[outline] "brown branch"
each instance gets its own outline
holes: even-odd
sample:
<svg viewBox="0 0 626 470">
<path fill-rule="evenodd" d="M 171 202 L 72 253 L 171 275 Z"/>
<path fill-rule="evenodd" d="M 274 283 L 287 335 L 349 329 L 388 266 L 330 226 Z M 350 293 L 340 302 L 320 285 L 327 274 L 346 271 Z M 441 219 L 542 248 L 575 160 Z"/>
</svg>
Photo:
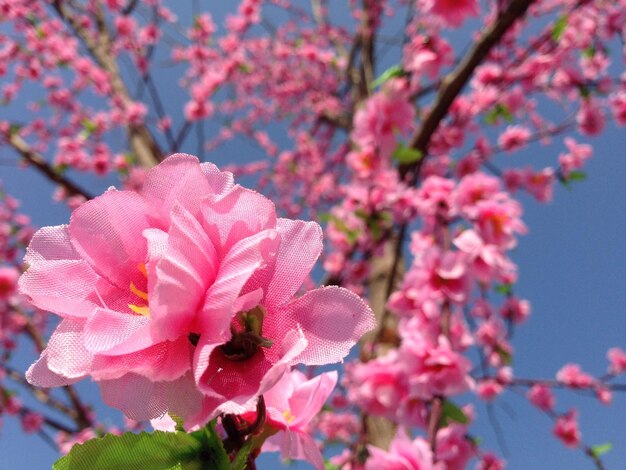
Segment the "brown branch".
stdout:
<svg viewBox="0 0 626 470">
<path fill-rule="evenodd" d="M 460 93 L 471 77 L 475 69 L 487 56 L 493 47 L 499 42 L 516 20 L 522 17 L 526 12 L 533 0 L 513 0 L 508 7 L 486 31 L 467 55 L 461 62 L 456 69 L 445 77 L 439 90 L 435 103 L 424 120 L 422 125 L 412 138 L 410 142 L 410 147 L 419 150 L 425 155 L 431 138 L 441 122 L 447 114 L 454 100 Z M 420 163 L 412 165 L 419 169 Z M 407 165 L 406 169 L 411 168 Z"/>
<path fill-rule="evenodd" d="M 36 169 L 49 180 L 60 185 L 71 195 L 79 195 L 88 200 L 94 197 L 70 180 L 59 173 L 40 155 L 32 149 L 16 132 L 12 132 L 7 139 L 8 143 L 19 153 L 21 157 Z"/>
<path fill-rule="evenodd" d="M 87 50 L 101 68 L 105 70 L 109 76 L 114 95 L 120 99 L 123 106 L 129 106 L 132 101 L 128 90 L 121 77 L 118 66 L 113 54 L 111 35 L 104 20 L 104 13 L 100 7 L 96 13 L 97 38 L 94 38 L 75 16 L 67 9 L 62 1 L 56 0 L 51 4 L 60 18 L 70 26 L 76 36 L 80 38 Z M 143 124 L 129 124 L 126 130 L 132 151 L 144 168 L 150 168 L 163 159 L 163 154 L 148 128 Z"/>
</svg>

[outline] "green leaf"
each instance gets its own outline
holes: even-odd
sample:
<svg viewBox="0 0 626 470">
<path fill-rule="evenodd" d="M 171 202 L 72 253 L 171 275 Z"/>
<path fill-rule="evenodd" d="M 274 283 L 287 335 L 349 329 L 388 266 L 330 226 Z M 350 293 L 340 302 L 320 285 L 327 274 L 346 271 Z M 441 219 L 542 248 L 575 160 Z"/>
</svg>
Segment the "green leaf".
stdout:
<svg viewBox="0 0 626 470">
<path fill-rule="evenodd" d="M 497 352 L 501 359 L 504 365 L 510 365 L 512 362 L 512 356 L 510 352 L 504 349 L 499 346 L 495 346 L 495 351 Z"/>
<path fill-rule="evenodd" d="M 569 181 L 582 181 L 586 180 L 587 176 L 585 172 L 583 171 L 577 170 L 569 173 L 566 179 Z"/>
<path fill-rule="evenodd" d="M 423 156 L 422 152 L 418 150 L 407 147 L 400 143 L 393 153 L 392 158 L 397 161 L 401 164 L 411 164 L 416 162 L 420 160 Z"/>
<path fill-rule="evenodd" d="M 238 452 L 230 467 L 231 470 L 245 470 L 248 458 L 248 457 L 253 447 L 253 438 L 249 437 L 243 446 Z"/>
<path fill-rule="evenodd" d="M 597 457 L 599 457 L 604 454 L 608 452 L 613 448 L 612 443 L 609 442 L 607 443 L 596 445 L 591 447 L 591 452 Z"/>
<path fill-rule="evenodd" d="M 202 430 L 192 434 L 181 432 L 168 432 L 156 431 L 152 433 L 143 432 L 138 434 L 128 432 L 121 435 L 108 434 L 103 437 L 90 440 L 82 444 L 75 445 L 68 454 L 55 462 L 52 470 L 81 470 L 87 468 L 91 470 L 107 470 L 113 468 L 123 468 L 127 470 L 142 470 L 147 468 L 162 469 L 199 470 L 225 470 L 229 468 L 229 460 L 214 429 L 207 431 Z"/>
<path fill-rule="evenodd" d="M 340 467 L 336 465 L 331 463 L 331 462 L 326 460 L 324 463 L 325 469 L 326 470 L 340 470 Z"/>
<path fill-rule="evenodd" d="M 373 89 L 380 86 L 392 78 L 396 77 L 400 77 L 405 75 L 405 73 L 401 66 L 397 65 L 394 65 L 381 74 L 378 78 L 377 77 L 371 85 Z"/>
<path fill-rule="evenodd" d="M 216 418 L 202 429 L 190 434 L 201 442 L 201 448 L 198 455 L 199 460 L 202 470 L 225 470 L 230 468 L 230 460 L 223 446 L 223 444 L 215 428 Z M 194 469 L 197 467 L 189 467 Z"/>
<path fill-rule="evenodd" d="M 469 423 L 469 418 L 465 414 L 459 407 L 449 400 L 444 401 L 441 423 L 443 426 L 447 426 L 451 420 L 458 423 L 465 424 Z"/>
<path fill-rule="evenodd" d="M 558 42 L 560 39 L 567 26 L 568 22 L 569 15 L 563 15 L 555 21 L 554 26 L 552 30 L 551 35 L 553 41 Z"/>
<path fill-rule="evenodd" d="M 588 58 L 593 58 L 596 52 L 596 48 L 594 46 L 590 46 L 585 49 L 582 52 L 583 57 Z"/>
<path fill-rule="evenodd" d="M 496 285 L 494 289 L 498 293 L 502 295 L 508 295 L 512 294 L 512 285 L 510 284 L 499 284 L 501 285 Z"/>
<path fill-rule="evenodd" d="M 512 122 L 513 116 L 510 110 L 506 105 L 501 103 L 498 103 L 486 114 L 485 119 L 486 124 L 491 125 L 497 124 L 500 118 L 501 118 L 507 122 Z"/>
</svg>

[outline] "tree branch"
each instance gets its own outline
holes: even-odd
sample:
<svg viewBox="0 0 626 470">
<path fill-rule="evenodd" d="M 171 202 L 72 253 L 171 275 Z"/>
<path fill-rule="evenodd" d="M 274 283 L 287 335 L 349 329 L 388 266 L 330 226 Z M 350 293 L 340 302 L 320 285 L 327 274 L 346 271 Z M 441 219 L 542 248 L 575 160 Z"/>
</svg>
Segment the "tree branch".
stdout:
<svg viewBox="0 0 626 470">
<path fill-rule="evenodd" d="M 69 194 L 82 196 L 88 200 L 93 198 L 93 196 L 70 180 L 60 174 L 40 155 L 31 148 L 17 133 L 11 133 L 7 139 L 8 143 L 20 154 L 20 156 L 36 169 L 49 180 L 62 186 Z"/>
</svg>

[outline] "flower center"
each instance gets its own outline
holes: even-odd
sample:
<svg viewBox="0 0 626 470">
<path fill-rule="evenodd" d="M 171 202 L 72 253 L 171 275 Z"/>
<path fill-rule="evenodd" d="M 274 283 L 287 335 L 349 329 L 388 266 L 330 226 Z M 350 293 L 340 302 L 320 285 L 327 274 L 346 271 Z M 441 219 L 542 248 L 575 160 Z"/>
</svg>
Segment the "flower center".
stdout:
<svg viewBox="0 0 626 470">
<path fill-rule="evenodd" d="M 259 347 L 263 347 L 268 348 L 272 346 L 273 341 L 262 336 L 262 332 L 263 320 L 266 314 L 265 308 L 258 306 L 250 310 L 237 313 L 236 319 L 231 325 L 231 332 L 232 336 L 230 340 L 220 347 L 222 352 L 227 359 L 234 361 L 243 361 L 249 359 L 255 355 Z"/>
<path fill-rule="evenodd" d="M 145 316 L 149 316 L 148 297 L 148 293 L 137 288 L 132 281 L 130 284 L 130 289 L 131 293 L 138 297 L 143 305 L 132 304 L 128 304 L 128 307 L 134 312 L 140 315 Z M 141 263 L 143 264 L 138 265 L 138 269 L 147 280 L 147 272 L 145 264 Z"/>
</svg>

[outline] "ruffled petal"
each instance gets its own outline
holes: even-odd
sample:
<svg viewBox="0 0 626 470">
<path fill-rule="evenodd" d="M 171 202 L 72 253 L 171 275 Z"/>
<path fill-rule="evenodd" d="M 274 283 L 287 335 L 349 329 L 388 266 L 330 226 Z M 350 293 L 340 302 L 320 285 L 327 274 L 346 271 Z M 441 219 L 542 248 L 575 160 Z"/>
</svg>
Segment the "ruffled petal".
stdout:
<svg viewBox="0 0 626 470">
<path fill-rule="evenodd" d="M 232 246 L 240 240 L 267 229 L 273 229 L 276 225 L 275 207 L 271 201 L 258 193 L 236 185 L 232 190 L 220 197 L 208 197 L 203 207 L 204 227 L 213 244 L 221 255 L 228 252 Z"/>
<path fill-rule="evenodd" d="M 323 373 L 299 385 L 289 400 L 289 408 L 295 418 L 289 425 L 294 428 L 303 427 L 313 419 L 320 411 L 336 385 L 338 377 L 336 371 Z"/>
<path fill-rule="evenodd" d="M 271 259 L 274 255 L 277 243 L 277 238 L 275 230 L 267 230 L 246 238 L 234 245 L 221 262 L 215 282 L 209 287 L 203 307 L 198 320 L 199 333 L 204 337 L 204 341 L 208 343 L 225 343 L 230 337 L 230 325 L 235 312 L 233 307 L 244 286 L 252 274 L 264 264 L 266 259 Z"/>
<path fill-rule="evenodd" d="M 133 192 L 110 190 L 101 196 L 85 203 L 75 210 L 70 220 L 69 231 L 73 246 L 98 274 L 103 276 L 122 289 L 128 289 L 131 282 L 138 283 L 142 276 L 137 267 L 145 262 L 146 248 L 146 241 L 141 233 L 147 228 L 158 225 L 156 220 L 151 216 L 151 208 L 141 196 Z"/>
<path fill-rule="evenodd" d="M 156 283 L 149 293 L 149 300 L 152 334 L 155 339 L 164 340 L 173 340 L 187 332 L 204 300 L 207 288 L 214 281 L 218 262 L 213 245 L 196 219 L 184 208 L 177 204 L 172 211 L 172 221 L 168 235 L 167 248 L 156 267 Z"/>
<path fill-rule="evenodd" d="M 83 377 L 90 373 L 93 356 L 84 346 L 84 341 L 83 332 L 86 320 L 66 318 L 59 324 L 49 340 L 46 350 L 47 360 L 47 364 L 50 371 L 70 379 L 78 379 Z"/>
<path fill-rule="evenodd" d="M 220 190 L 224 185 L 221 180 L 228 180 L 227 176 L 221 177 L 219 171 L 206 173 L 202 170 L 197 157 L 185 154 L 174 154 L 163 161 L 148 171 L 142 190 L 142 194 L 153 208 L 160 216 L 161 220 L 168 221 L 173 206 L 178 203 L 195 216 L 199 213 L 203 198 L 217 191 L 212 188 L 213 183 Z"/>
<path fill-rule="evenodd" d="M 150 321 L 148 317 L 129 313 L 124 313 L 106 309 L 98 308 L 85 325 L 84 342 L 86 349 L 95 354 L 120 355 L 138 351 L 152 346 L 155 342 L 150 335 Z"/>
<path fill-rule="evenodd" d="M 279 249 L 274 262 L 265 269 L 256 273 L 246 286 L 246 290 L 251 290 L 261 287 L 265 290 L 265 298 L 262 304 L 269 309 L 283 305 L 292 298 L 309 274 L 320 254 L 322 249 L 322 229 L 316 222 L 305 222 L 300 220 L 278 219 L 276 227 L 281 239 Z"/>
<path fill-rule="evenodd" d="M 27 249 L 24 261 L 27 265 L 33 265 L 41 261 L 64 260 L 81 260 L 80 256 L 71 243 L 69 234 L 68 225 L 42 227 L 34 234 Z"/>
<path fill-rule="evenodd" d="M 52 387 L 56 387 L 68 385 L 75 383 L 84 377 L 78 377 L 70 379 L 54 372 L 49 369 L 47 352 L 45 349 L 38 360 L 30 366 L 25 375 L 28 382 L 34 386 L 47 388 Z"/>
<path fill-rule="evenodd" d="M 264 334 L 271 338 L 281 337 L 288 331 L 301 328 L 308 342 L 306 350 L 294 360 L 293 364 L 302 363 L 306 365 L 322 365 L 342 361 L 359 339 L 367 332 L 375 328 L 376 323 L 373 313 L 367 304 L 355 294 L 344 288 L 332 286 L 314 290 L 276 310 L 272 310 L 264 319 Z"/>
</svg>

